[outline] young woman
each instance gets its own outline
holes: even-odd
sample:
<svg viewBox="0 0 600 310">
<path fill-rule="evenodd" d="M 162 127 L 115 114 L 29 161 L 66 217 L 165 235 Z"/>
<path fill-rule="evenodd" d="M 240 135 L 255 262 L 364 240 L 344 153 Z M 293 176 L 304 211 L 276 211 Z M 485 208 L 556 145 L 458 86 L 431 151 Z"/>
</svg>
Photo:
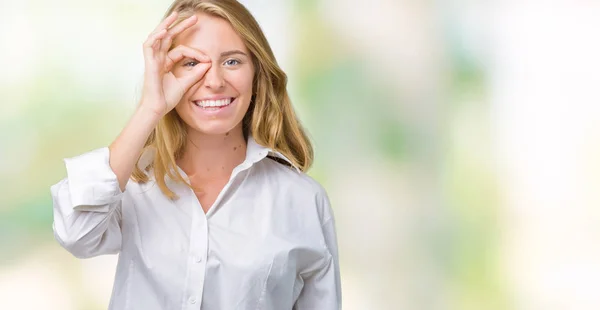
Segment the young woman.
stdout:
<svg viewBox="0 0 600 310">
<path fill-rule="evenodd" d="M 341 309 L 340 278 L 334 219 L 326 192 L 322 186 L 304 173 L 310 166 L 313 159 L 312 147 L 295 115 L 286 90 L 286 75 L 279 67 L 260 27 L 244 6 L 234 0 L 178 0 L 171 5 L 165 17 L 144 43 L 145 73 L 142 98 L 134 115 L 118 137 L 111 145 L 65 160 L 67 177 L 51 188 L 54 205 L 54 234 L 59 243 L 76 257 L 86 258 L 104 254 L 120 253 L 110 309 L 220 309 Z"/>
</svg>

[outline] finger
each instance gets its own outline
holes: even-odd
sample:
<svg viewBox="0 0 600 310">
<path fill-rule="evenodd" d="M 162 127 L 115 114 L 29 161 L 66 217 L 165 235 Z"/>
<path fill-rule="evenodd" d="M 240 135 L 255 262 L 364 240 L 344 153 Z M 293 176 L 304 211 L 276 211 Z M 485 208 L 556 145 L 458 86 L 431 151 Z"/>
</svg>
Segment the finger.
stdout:
<svg viewBox="0 0 600 310">
<path fill-rule="evenodd" d="M 167 33 L 166 29 L 161 30 L 161 31 L 151 34 L 144 43 L 143 46 L 144 56 L 148 59 L 154 55 L 153 51 L 154 47 L 155 49 L 160 42 L 160 41 Z"/>
<path fill-rule="evenodd" d="M 185 91 L 186 91 L 193 85 L 202 79 L 208 70 L 211 66 L 211 63 L 199 63 L 191 70 L 190 74 L 186 74 L 178 79 L 181 83 L 181 84 Z"/>
<path fill-rule="evenodd" d="M 186 29 L 194 25 L 197 21 L 197 17 L 196 15 L 192 15 L 179 23 L 173 26 L 172 28 L 168 29 L 168 34 L 162 42 L 161 47 L 161 51 L 167 52 L 170 47 L 173 39 L 176 35 L 177 35 L 182 32 Z"/>
<path fill-rule="evenodd" d="M 178 14 L 178 12 L 173 12 L 168 16 L 155 28 L 153 32 L 157 32 L 163 29 L 167 29 L 176 19 Z"/>
<path fill-rule="evenodd" d="M 171 71 L 174 65 L 185 57 L 193 58 L 194 59 L 201 63 L 210 63 L 210 59 L 207 55 L 203 54 L 197 50 L 184 45 L 179 45 L 168 52 L 167 56 L 165 60 L 165 71 L 167 72 Z"/>
<path fill-rule="evenodd" d="M 169 33 L 174 36 L 180 33 L 186 29 L 193 25 L 197 22 L 197 16 L 195 15 L 191 15 L 191 16 L 185 19 L 179 23 L 168 29 Z"/>
</svg>

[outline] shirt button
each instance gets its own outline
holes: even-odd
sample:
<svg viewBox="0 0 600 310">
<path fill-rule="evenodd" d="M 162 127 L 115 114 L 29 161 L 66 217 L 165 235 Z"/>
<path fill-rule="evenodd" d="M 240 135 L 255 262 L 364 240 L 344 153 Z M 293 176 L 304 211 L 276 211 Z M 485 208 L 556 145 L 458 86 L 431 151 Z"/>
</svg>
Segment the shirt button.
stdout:
<svg viewBox="0 0 600 310">
<path fill-rule="evenodd" d="M 196 298 L 195 297 L 191 297 L 189 300 L 189 301 L 191 304 L 195 304 L 196 302 Z"/>
<path fill-rule="evenodd" d="M 200 263 L 202 261 L 202 257 L 200 256 L 196 256 L 194 259 L 196 263 Z"/>
</svg>

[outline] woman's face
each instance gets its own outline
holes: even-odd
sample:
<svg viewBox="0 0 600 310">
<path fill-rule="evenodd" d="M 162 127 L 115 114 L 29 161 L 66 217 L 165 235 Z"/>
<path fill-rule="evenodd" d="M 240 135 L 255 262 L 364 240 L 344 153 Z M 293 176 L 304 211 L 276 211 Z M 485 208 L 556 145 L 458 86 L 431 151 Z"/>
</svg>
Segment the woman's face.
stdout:
<svg viewBox="0 0 600 310">
<path fill-rule="evenodd" d="M 175 46 L 184 45 L 195 49 L 208 56 L 211 60 L 212 64 L 205 76 L 189 89 L 175 108 L 176 112 L 191 129 L 203 134 L 224 134 L 239 126 L 241 131 L 241 122 L 248 109 L 252 97 L 254 69 L 251 56 L 241 38 L 226 20 L 199 12 L 197 23 L 180 34 L 174 40 Z M 189 73 L 193 66 L 198 65 L 198 60 L 186 57 L 172 68 L 173 74 L 179 77 Z"/>
</svg>

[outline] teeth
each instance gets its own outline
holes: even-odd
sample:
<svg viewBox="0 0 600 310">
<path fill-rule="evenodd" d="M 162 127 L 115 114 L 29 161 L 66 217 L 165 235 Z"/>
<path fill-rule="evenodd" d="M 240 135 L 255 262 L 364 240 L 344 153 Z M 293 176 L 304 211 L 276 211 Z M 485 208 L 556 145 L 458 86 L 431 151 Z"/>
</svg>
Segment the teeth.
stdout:
<svg viewBox="0 0 600 310">
<path fill-rule="evenodd" d="M 231 98 L 226 98 L 228 99 L 212 100 L 207 100 L 195 101 L 194 103 L 199 106 L 202 107 L 218 107 L 225 106 L 231 103 Z"/>
</svg>

